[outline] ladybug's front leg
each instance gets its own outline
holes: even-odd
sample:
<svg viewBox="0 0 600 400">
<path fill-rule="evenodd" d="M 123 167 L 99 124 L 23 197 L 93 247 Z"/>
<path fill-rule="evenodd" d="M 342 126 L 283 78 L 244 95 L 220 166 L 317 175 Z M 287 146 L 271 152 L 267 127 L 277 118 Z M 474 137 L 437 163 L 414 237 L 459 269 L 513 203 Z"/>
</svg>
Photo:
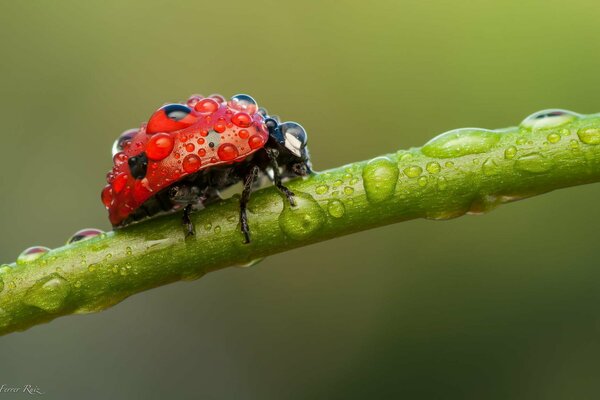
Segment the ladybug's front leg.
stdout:
<svg viewBox="0 0 600 400">
<path fill-rule="evenodd" d="M 191 214 L 193 205 L 189 204 L 184 207 L 183 213 L 182 222 L 186 230 L 186 237 L 194 236 L 196 232 L 195 231 L 195 227 L 191 220 L 190 215 Z"/>
<path fill-rule="evenodd" d="M 240 200 L 240 222 L 241 230 L 243 234 L 245 239 L 244 243 L 246 244 L 250 243 L 250 231 L 248 222 L 247 217 L 247 205 L 250 198 L 251 193 L 253 185 L 259 170 L 258 166 L 252 166 L 250 170 L 245 174 L 243 185 L 243 189 Z"/>
<path fill-rule="evenodd" d="M 272 169 L 273 173 L 273 182 L 275 185 L 286 197 L 291 206 L 297 206 L 294 198 L 295 194 L 282 184 L 279 167 L 277 160 L 278 151 L 274 149 L 265 149 L 267 154 L 269 158 L 269 163 Z"/>
</svg>

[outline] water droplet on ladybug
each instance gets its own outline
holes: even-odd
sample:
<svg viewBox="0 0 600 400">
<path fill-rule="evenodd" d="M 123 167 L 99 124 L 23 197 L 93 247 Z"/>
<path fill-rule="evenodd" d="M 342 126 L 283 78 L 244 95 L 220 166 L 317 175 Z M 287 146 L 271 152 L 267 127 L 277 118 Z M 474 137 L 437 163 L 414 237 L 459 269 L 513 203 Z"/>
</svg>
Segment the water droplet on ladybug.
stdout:
<svg viewBox="0 0 600 400">
<path fill-rule="evenodd" d="M 195 145 L 192 143 L 188 143 L 185 145 L 186 151 L 191 152 L 193 152 L 195 149 Z"/>
<path fill-rule="evenodd" d="M 126 154 L 122 152 L 117 152 L 113 157 L 113 164 L 118 167 L 119 166 L 126 162 L 128 158 Z"/>
<path fill-rule="evenodd" d="M 147 157 L 151 160 L 158 161 L 162 160 L 169 156 L 173 150 L 174 146 L 174 140 L 172 136 L 166 133 L 160 133 L 153 135 L 147 144 L 146 149 L 146 153 Z"/>
<path fill-rule="evenodd" d="M 194 154 L 190 154 L 184 158 L 182 165 L 185 172 L 188 173 L 193 173 L 199 170 L 201 166 L 201 160 L 198 156 Z"/>
<path fill-rule="evenodd" d="M 226 130 L 227 126 L 226 122 L 223 118 L 219 118 L 215 124 L 213 128 L 215 132 L 222 133 Z"/>
<path fill-rule="evenodd" d="M 138 129 L 130 129 L 123 132 L 113 144 L 112 151 L 113 158 L 117 153 L 124 151 L 131 142 L 134 136 L 138 133 Z"/>
<path fill-rule="evenodd" d="M 242 128 L 246 128 L 250 127 L 252 123 L 252 119 L 250 115 L 247 113 L 243 112 L 239 112 L 232 116 L 231 121 L 237 126 Z"/>
<path fill-rule="evenodd" d="M 162 107 L 151 116 L 146 127 L 146 134 L 152 134 L 160 132 L 167 132 L 167 133 L 182 129 L 190 126 L 197 121 L 197 117 L 192 114 L 191 110 L 188 106 L 180 104 L 170 104 Z"/>
<path fill-rule="evenodd" d="M 559 109 L 547 109 L 532 114 L 525 118 L 520 125 L 522 127 L 528 129 L 532 129 L 553 128 L 570 122 L 582 116 L 579 114 L 571 111 Z"/>
<path fill-rule="evenodd" d="M 122 191 L 126 184 L 128 179 L 128 175 L 124 173 L 119 173 L 115 178 L 112 185 L 114 192 L 118 194 Z"/>
<path fill-rule="evenodd" d="M 264 143 L 264 139 L 259 135 L 254 135 L 249 138 L 248 143 L 251 149 L 257 149 L 262 147 Z"/>
<path fill-rule="evenodd" d="M 245 129 L 241 129 L 240 131 L 239 129 L 238 136 L 242 139 L 248 139 L 249 137 L 249 131 Z"/>
<path fill-rule="evenodd" d="M 209 96 L 209 97 L 216 100 L 219 104 L 221 104 L 225 102 L 225 98 L 222 96 L 218 94 L 213 94 Z"/>
<path fill-rule="evenodd" d="M 87 229 L 84 229 L 80 230 L 70 237 L 67 242 L 67 245 L 70 244 L 74 243 L 88 240 L 101 235 L 104 233 L 102 230 L 91 228 Z"/>
<path fill-rule="evenodd" d="M 195 103 L 194 109 L 198 112 L 202 114 L 211 114 L 215 112 L 219 109 L 220 105 L 215 99 L 211 98 L 205 98 L 207 99 L 203 99 L 196 104 Z"/>
<path fill-rule="evenodd" d="M 199 156 L 204 157 L 206 154 L 206 150 L 203 148 L 199 150 L 198 153 Z"/>
<path fill-rule="evenodd" d="M 113 199 L 113 192 L 112 187 L 109 185 L 103 189 L 101 196 L 102 201 L 106 208 L 109 208 L 112 203 Z"/>
<path fill-rule="evenodd" d="M 228 143 L 226 143 L 218 147 L 217 154 L 218 156 L 221 161 L 231 161 L 238 157 L 239 153 L 238 149 L 235 145 Z"/>
<path fill-rule="evenodd" d="M 186 104 L 191 108 L 195 107 L 196 104 L 203 99 L 203 96 L 199 94 L 197 94 L 190 96 L 191 97 L 187 100 Z"/>
<path fill-rule="evenodd" d="M 253 114 L 258 110 L 258 106 L 255 100 L 250 96 L 246 94 L 238 94 L 233 96 L 228 103 L 229 107 L 235 110 L 245 112 L 249 114 Z"/>
<path fill-rule="evenodd" d="M 40 258 L 49 252 L 51 250 L 47 247 L 41 246 L 34 246 L 28 248 L 21 253 L 17 258 L 16 263 L 18 265 L 24 265 L 28 263 L 32 262 Z"/>
</svg>

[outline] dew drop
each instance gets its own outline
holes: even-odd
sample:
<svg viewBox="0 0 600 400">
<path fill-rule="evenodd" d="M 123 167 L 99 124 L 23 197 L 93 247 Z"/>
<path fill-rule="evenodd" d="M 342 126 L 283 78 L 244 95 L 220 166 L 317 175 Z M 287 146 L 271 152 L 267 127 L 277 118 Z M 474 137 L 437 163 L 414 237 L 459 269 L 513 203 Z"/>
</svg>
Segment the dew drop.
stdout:
<svg viewBox="0 0 600 400">
<path fill-rule="evenodd" d="M 235 110 L 248 113 L 249 114 L 253 114 L 257 111 L 258 107 L 256 101 L 250 96 L 246 94 L 237 94 L 232 97 L 228 103 L 229 107 Z"/>
<path fill-rule="evenodd" d="M 577 140 L 573 139 L 570 142 L 570 148 L 573 150 L 577 150 L 579 147 L 579 142 Z"/>
<path fill-rule="evenodd" d="M 517 148 L 515 146 L 511 146 L 504 150 L 504 157 L 507 159 L 512 159 L 516 156 L 517 152 Z"/>
<path fill-rule="evenodd" d="M 24 303 L 28 305 L 36 307 L 50 313 L 60 311 L 65 305 L 67 298 L 71 291 L 71 287 L 68 281 L 58 274 L 54 273 L 36 282 L 27 292 L 24 297 Z"/>
<path fill-rule="evenodd" d="M 348 195 L 352 195 L 354 193 L 354 189 L 352 187 L 346 186 L 344 189 L 344 194 L 350 196 Z"/>
<path fill-rule="evenodd" d="M 217 225 L 218 226 L 215 226 L 214 230 L 215 234 L 220 234 L 221 232 L 221 227 Z"/>
<path fill-rule="evenodd" d="M 102 230 L 91 228 L 87 229 L 83 229 L 77 232 L 67 240 L 67 245 L 78 242 L 88 240 L 101 235 L 104 233 Z"/>
<path fill-rule="evenodd" d="M 439 163 L 437 162 L 430 162 L 426 165 L 426 169 L 429 173 L 434 174 L 436 174 L 440 172 L 441 171 L 441 167 Z"/>
<path fill-rule="evenodd" d="M 518 158 L 515 162 L 515 169 L 525 172 L 534 173 L 541 173 L 549 170 L 552 166 L 552 160 L 546 157 L 539 153 L 533 153 L 526 154 Z"/>
<path fill-rule="evenodd" d="M 218 147 L 217 154 L 218 156 L 221 161 L 231 161 L 238 157 L 239 153 L 239 152 L 236 146 L 232 144 L 228 143 L 225 143 Z"/>
<path fill-rule="evenodd" d="M 335 218 L 342 218 L 345 212 L 345 207 L 343 203 L 341 201 L 337 200 L 330 200 L 328 204 L 328 208 L 327 208 L 329 215 L 330 215 Z"/>
<path fill-rule="evenodd" d="M 489 176 L 493 175 L 498 174 L 500 169 L 495 159 L 489 158 L 482 163 L 482 170 L 484 174 Z"/>
<path fill-rule="evenodd" d="M 138 133 L 138 128 L 134 129 L 130 129 L 123 132 L 119 137 L 113 144 L 112 151 L 112 155 L 113 157 L 127 148 L 134 136 Z"/>
<path fill-rule="evenodd" d="M 477 128 L 462 128 L 446 132 L 434 138 L 425 144 L 421 149 L 422 153 L 430 157 L 441 158 L 445 158 L 458 157 L 466 155 L 483 153 L 491 149 L 499 140 L 501 136 L 498 132 Z"/>
<path fill-rule="evenodd" d="M 324 212 L 316 201 L 308 194 L 300 192 L 296 192 L 296 199 L 297 207 L 292 207 L 286 203 L 279 217 L 279 225 L 282 231 L 290 238 L 296 240 L 306 239 L 316 233 L 323 225 L 326 217 Z"/>
<path fill-rule="evenodd" d="M 316 194 L 321 195 L 322 195 L 328 192 L 329 188 L 327 185 L 320 185 L 316 187 L 315 192 Z"/>
<path fill-rule="evenodd" d="M 251 126 L 252 124 L 252 118 L 248 113 L 242 112 L 238 112 L 232 116 L 231 121 L 232 123 L 241 128 L 247 128 Z"/>
<path fill-rule="evenodd" d="M 391 198 L 395 190 L 399 174 L 398 166 L 387 157 L 378 157 L 368 162 L 362 172 L 363 183 L 368 201 L 375 203 L 379 203 Z"/>
<path fill-rule="evenodd" d="M 206 115 L 211 114 L 217 111 L 219 107 L 219 104 L 215 99 L 211 98 L 206 98 L 199 101 L 194 105 L 194 109 L 201 114 L 205 114 Z"/>
<path fill-rule="evenodd" d="M 446 178 L 442 176 L 441 175 L 438 179 L 437 184 L 439 190 L 442 191 L 446 190 L 448 185 Z"/>
<path fill-rule="evenodd" d="M 421 175 L 423 170 L 420 166 L 413 165 L 406 168 L 403 171 L 406 176 L 410 178 L 415 178 Z"/>
<path fill-rule="evenodd" d="M 182 165 L 185 172 L 190 174 L 196 172 L 200 169 L 201 165 L 201 161 L 200 157 L 194 154 L 188 154 L 184 159 Z"/>
<path fill-rule="evenodd" d="M 42 246 L 34 246 L 28 248 L 21 253 L 18 257 L 16 261 L 17 265 L 24 265 L 28 263 L 32 262 L 40 258 L 49 252 L 50 250 L 49 248 Z"/>
<path fill-rule="evenodd" d="M 174 146 L 174 140 L 169 134 L 165 133 L 159 133 L 152 136 L 146 146 L 146 154 L 149 160 L 159 161 L 162 160 L 169 156 L 173 150 Z"/>
<path fill-rule="evenodd" d="M 582 115 L 567 110 L 555 109 L 547 109 L 532 114 L 525 118 L 520 125 L 522 127 L 528 129 L 540 129 L 557 127 L 572 121 Z"/>
<path fill-rule="evenodd" d="M 559 142 L 561 138 L 560 134 L 556 133 L 550 133 L 547 137 L 548 142 L 554 144 Z"/>
<path fill-rule="evenodd" d="M 349 182 L 350 185 L 356 185 L 354 184 L 358 183 L 359 179 L 355 177 L 353 177 Z"/>
<path fill-rule="evenodd" d="M 335 188 L 340 187 L 343 183 L 343 181 L 341 180 L 338 180 L 334 181 L 334 182 L 332 186 Z"/>
<path fill-rule="evenodd" d="M 578 130 L 577 133 L 578 136 L 581 141 L 586 144 L 595 145 L 600 144 L 600 129 L 593 127 L 583 127 Z"/>
<path fill-rule="evenodd" d="M 423 176 L 420 176 L 417 181 L 420 187 L 424 187 L 427 186 L 428 182 L 428 181 L 427 177 Z"/>
</svg>

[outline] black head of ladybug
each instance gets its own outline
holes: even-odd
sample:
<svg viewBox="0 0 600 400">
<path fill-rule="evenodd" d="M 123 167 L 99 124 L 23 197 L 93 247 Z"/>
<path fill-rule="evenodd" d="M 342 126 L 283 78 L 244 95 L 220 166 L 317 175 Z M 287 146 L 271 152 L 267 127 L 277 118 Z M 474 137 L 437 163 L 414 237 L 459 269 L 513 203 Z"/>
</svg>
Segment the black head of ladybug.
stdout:
<svg viewBox="0 0 600 400">
<path fill-rule="evenodd" d="M 280 123 L 274 118 L 268 118 L 265 122 L 269 131 L 271 139 L 277 143 L 280 156 L 278 161 L 287 168 L 287 170 L 295 175 L 305 176 L 312 172 L 312 167 L 307 146 L 308 138 L 305 129 L 298 123 L 289 121 L 289 122 Z"/>
<path fill-rule="evenodd" d="M 168 133 L 191 126 L 193 124 L 197 121 L 197 117 L 192 114 L 192 110 L 188 107 L 182 104 L 169 104 L 162 107 L 151 116 L 146 127 L 146 133 L 151 134 L 162 132 Z"/>
</svg>

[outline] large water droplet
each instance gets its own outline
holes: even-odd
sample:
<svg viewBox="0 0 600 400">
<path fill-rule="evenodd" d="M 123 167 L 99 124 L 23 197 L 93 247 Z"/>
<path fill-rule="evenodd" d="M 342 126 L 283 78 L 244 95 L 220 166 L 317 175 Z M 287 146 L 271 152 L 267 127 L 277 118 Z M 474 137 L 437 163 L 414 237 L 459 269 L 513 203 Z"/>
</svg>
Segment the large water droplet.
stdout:
<svg viewBox="0 0 600 400">
<path fill-rule="evenodd" d="M 18 257 L 16 261 L 17 265 L 24 265 L 28 263 L 32 262 L 40 258 L 50 251 L 50 249 L 46 247 L 40 246 L 35 246 L 28 248 L 21 253 Z"/>
<path fill-rule="evenodd" d="M 540 129 L 557 127 L 572 121 L 582 115 L 567 110 L 555 109 L 547 109 L 532 114 L 525 118 L 520 125 L 522 127 L 528 129 Z"/>
<path fill-rule="evenodd" d="M 380 203 L 392 197 L 395 190 L 399 174 L 399 170 L 396 164 L 386 157 L 379 157 L 372 160 L 363 168 L 362 175 L 364 187 L 368 201 L 375 203 Z"/>
<path fill-rule="evenodd" d="M 71 244 L 77 242 L 88 240 L 101 235 L 104 233 L 102 230 L 91 228 L 87 229 L 83 229 L 75 233 L 67 242 L 67 244 Z"/>
<path fill-rule="evenodd" d="M 499 173 L 500 168 L 496 160 L 489 158 L 482 165 L 482 170 L 485 175 L 494 175 Z"/>
<path fill-rule="evenodd" d="M 337 200 L 330 200 L 328 204 L 328 212 L 331 216 L 335 218 L 342 218 L 345 212 L 345 207 L 343 203 L 341 201 Z"/>
<path fill-rule="evenodd" d="M 130 129 L 123 132 L 119 137 L 113 144 L 112 151 L 112 156 L 115 157 L 115 155 L 123 151 L 127 147 L 134 136 L 138 133 L 138 128 L 134 129 Z"/>
<path fill-rule="evenodd" d="M 405 168 L 403 171 L 406 176 L 410 178 L 415 178 L 421 175 L 422 171 L 422 168 L 419 166 L 415 165 Z"/>
<path fill-rule="evenodd" d="M 432 174 L 436 174 L 440 172 L 441 171 L 441 167 L 439 163 L 434 161 L 435 162 L 429 162 L 426 166 L 427 171 Z"/>
<path fill-rule="evenodd" d="M 54 273 L 38 281 L 29 289 L 24 298 L 24 303 L 31 306 L 34 306 L 50 313 L 59 311 L 64 307 L 67 298 L 71 291 L 71 287 L 68 281 L 59 275 Z"/>
<path fill-rule="evenodd" d="M 444 133 L 434 138 L 425 144 L 421 150 L 422 153 L 430 157 L 441 158 L 445 158 L 458 157 L 466 155 L 483 153 L 490 150 L 499 140 L 501 136 L 498 132 L 477 128 L 461 128 Z"/>
<path fill-rule="evenodd" d="M 535 153 L 526 154 L 518 158 L 515 162 L 515 169 L 525 172 L 536 173 L 541 173 L 547 171 L 552 168 L 552 160 L 539 153 Z"/>
<path fill-rule="evenodd" d="M 249 114 L 253 114 L 257 111 L 258 107 L 256 101 L 250 96 L 246 94 L 237 94 L 232 97 L 228 103 L 229 107 L 235 110 L 248 113 Z"/>
<path fill-rule="evenodd" d="M 579 138 L 582 142 L 587 144 L 594 145 L 600 144 L 600 129 L 593 127 L 583 127 L 578 130 L 577 134 Z"/>
<path fill-rule="evenodd" d="M 517 153 L 517 149 L 515 146 L 511 146 L 507 148 L 506 148 L 504 153 L 504 157 L 507 159 L 513 159 Z"/>
<path fill-rule="evenodd" d="M 286 203 L 279 217 L 279 225 L 283 232 L 289 237 L 293 239 L 299 240 L 307 238 L 311 236 L 319 230 L 323 225 L 326 217 L 324 212 L 316 201 L 308 194 L 300 192 L 296 192 L 295 198 L 297 205 L 293 207 Z"/>
</svg>

